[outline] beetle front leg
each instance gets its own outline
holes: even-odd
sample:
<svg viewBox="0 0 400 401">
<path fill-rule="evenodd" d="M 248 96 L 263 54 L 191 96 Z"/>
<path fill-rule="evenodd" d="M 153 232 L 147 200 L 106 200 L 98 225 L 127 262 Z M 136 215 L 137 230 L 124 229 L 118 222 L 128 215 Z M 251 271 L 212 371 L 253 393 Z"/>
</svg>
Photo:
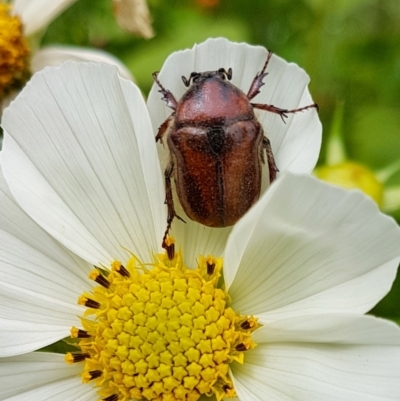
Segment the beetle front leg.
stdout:
<svg viewBox="0 0 400 401">
<path fill-rule="evenodd" d="M 177 102 L 174 96 L 169 90 L 165 89 L 158 79 L 158 72 L 153 72 L 152 76 L 155 81 L 160 88 L 159 92 L 163 95 L 162 101 L 163 100 L 166 102 L 167 106 L 174 110 L 176 110 L 177 104 Z"/>
<path fill-rule="evenodd" d="M 255 97 L 259 92 L 260 94 L 260 89 L 264 84 L 263 80 L 268 73 L 265 72 L 273 53 L 270 50 L 268 53 L 267 59 L 262 69 L 255 77 L 247 94 L 248 99 L 250 100 Z"/>
<path fill-rule="evenodd" d="M 289 118 L 287 114 L 294 113 L 307 110 L 311 108 L 315 108 L 318 112 L 319 109 L 317 104 L 313 104 L 299 108 L 290 110 L 288 109 L 284 109 L 276 107 L 272 105 L 251 103 L 254 109 L 255 108 L 260 109 L 266 111 L 272 112 L 276 114 L 280 115 L 281 119 L 285 122 L 285 118 Z"/>
<path fill-rule="evenodd" d="M 277 172 L 280 172 L 279 171 L 276 165 L 270 141 L 265 135 L 263 138 L 262 145 L 266 152 L 269 171 L 269 175 L 270 183 L 272 183 L 276 178 Z"/>
<path fill-rule="evenodd" d="M 167 237 L 173 221 L 174 217 L 175 217 L 184 222 L 185 222 L 181 217 L 176 214 L 174 206 L 172 190 L 171 178 L 173 173 L 174 165 L 173 161 L 171 160 L 168 165 L 164 172 L 165 184 L 166 195 L 165 202 L 167 205 L 168 214 L 167 217 L 167 226 L 162 242 L 162 247 L 167 250 L 168 256 L 171 261 L 174 256 L 174 252 L 173 247 L 171 250 L 171 246 L 167 244 Z"/>
</svg>

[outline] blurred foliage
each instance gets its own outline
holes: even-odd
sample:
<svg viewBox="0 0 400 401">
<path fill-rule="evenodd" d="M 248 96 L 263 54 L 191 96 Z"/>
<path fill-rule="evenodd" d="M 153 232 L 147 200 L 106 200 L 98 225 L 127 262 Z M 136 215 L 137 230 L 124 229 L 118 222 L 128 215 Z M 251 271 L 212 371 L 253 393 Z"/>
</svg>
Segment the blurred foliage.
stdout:
<svg viewBox="0 0 400 401">
<path fill-rule="evenodd" d="M 43 43 L 62 43 L 101 48 L 119 57 L 132 71 L 140 87 L 147 94 L 152 84 L 151 73 L 159 69 L 167 56 L 173 51 L 189 47 L 204 40 L 208 37 L 224 36 L 232 40 L 264 45 L 286 59 L 297 63 L 307 71 L 311 78 L 310 90 L 321 109 L 320 113 L 324 127 L 329 127 L 335 106 L 339 100 L 345 103 L 344 116 L 344 135 L 347 145 L 349 156 L 374 168 L 382 168 L 398 158 L 400 146 L 400 45 L 400 8 L 397 0 L 335 0 L 328 2 L 321 0 L 278 1 L 254 0 L 250 3 L 240 0 L 171 0 L 167 1 L 150 0 L 149 5 L 153 17 L 156 36 L 150 40 L 136 38 L 119 28 L 112 16 L 112 2 L 108 0 L 79 0 L 49 27 L 43 39 Z"/>
<path fill-rule="evenodd" d="M 149 0 L 149 5 L 153 18 L 156 35 L 151 41 L 133 37 L 117 26 L 112 15 L 112 5 L 110 0 L 79 0 L 50 26 L 43 39 L 45 43 L 62 43 L 101 48 L 119 57 L 131 70 L 144 93 L 148 93 L 152 83 L 151 73 L 160 69 L 164 60 L 172 51 L 190 47 L 196 42 L 200 42 L 208 37 L 223 36 L 232 40 L 264 45 L 287 60 L 296 62 L 306 70 L 311 78 L 310 89 L 314 99 L 320 106 L 320 114 L 326 133 L 330 127 L 336 103 L 344 102 L 343 131 L 348 157 L 376 169 L 382 168 L 399 159 L 400 141 L 400 9 L 398 0 L 254 0 L 250 2 L 242 0 Z M 373 311 L 383 316 L 400 318 L 400 280 L 397 280 L 394 291 Z M 393 184 L 400 184 L 400 173 L 391 179 Z M 321 164 L 325 157 L 323 148 L 321 156 Z M 400 211 L 395 217 L 400 218 Z"/>
</svg>

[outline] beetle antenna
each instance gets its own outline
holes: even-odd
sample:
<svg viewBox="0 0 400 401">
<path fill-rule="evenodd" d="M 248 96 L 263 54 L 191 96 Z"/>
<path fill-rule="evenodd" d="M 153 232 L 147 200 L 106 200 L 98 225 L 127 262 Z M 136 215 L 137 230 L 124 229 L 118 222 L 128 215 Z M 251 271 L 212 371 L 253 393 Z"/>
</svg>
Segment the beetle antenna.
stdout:
<svg viewBox="0 0 400 401">
<path fill-rule="evenodd" d="M 189 87 L 190 83 L 190 78 L 188 79 L 184 76 L 181 77 L 183 82 L 186 87 Z"/>
</svg>

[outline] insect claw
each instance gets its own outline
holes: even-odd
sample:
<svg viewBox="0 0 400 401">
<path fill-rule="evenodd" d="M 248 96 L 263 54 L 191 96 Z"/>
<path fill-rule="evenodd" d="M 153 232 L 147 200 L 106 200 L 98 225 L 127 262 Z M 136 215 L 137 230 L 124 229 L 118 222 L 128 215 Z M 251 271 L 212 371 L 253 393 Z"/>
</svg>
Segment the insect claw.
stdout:
<svg viewBox="0 0 400 401">
<path fill-rule="evenodd" d="M 280 116 L 284 124 L 285 123 L 286 125 L 286 120 L 284 119 L 288 118 L 288 115 L 284 113 L 280 113 Z"/>
<path fill-rule="evenodd" d="M 175 217 L 181 221 L 186 224 L 186 221 L 178 215 L 176 213 Z"/>
</svg>

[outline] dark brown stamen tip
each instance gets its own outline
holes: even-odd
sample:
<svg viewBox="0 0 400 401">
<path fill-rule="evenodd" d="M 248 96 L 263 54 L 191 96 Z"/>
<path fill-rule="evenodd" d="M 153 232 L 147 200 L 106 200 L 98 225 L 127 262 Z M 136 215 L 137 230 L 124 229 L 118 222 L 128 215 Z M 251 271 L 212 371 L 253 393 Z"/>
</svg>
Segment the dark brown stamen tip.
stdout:
<svg viewBox="0 0 400 401">
<path fill-rule="evenodd" d="M 225 384 L 222 388 L 224 392 L 226 392 L 230 390 L 232 390 L 232 386 L 231 388 L 230 386 Z"/>
<path fill-rule="evenodd" d="M 130 274 L 128 270 L 121 264 L 117 270 L 120 275 L 124 277 L 130 277 Z"/>
<path fill-rule="evenodd" d="M 90 338 L 91 336 L 88 332 L 84 330 L 78 329 L 76 336 L 76 338 Z"/>
<path fill-rule="evenodd" d="M 100 274 L 100 276 L 99 274 L 95 280 L 95 281 L 102 286 L 107 289 L 110 287 L 110 283 L 105 277 Z"/>
<path fill-rule="evenodd" d="M 214 272 L 215 267 L 215 263 L 211 263 L 207 262 L 206 265 L 207 263 L 207 273 L 208 275 L 212 275 Z"/>
<path fill-rule="evenodd" d="M 236 345 L 235 349 L 240 352 L 246 351 L 247 350 L 247 346 L 246 348 L 245 344 L 241 343 L 237 345 Z"/>
<path fill-rule="evenodd" d="M 112 395 L 102 399 L 102 401 L 117 401 L 119 397 L 118 396 L 117 394 L 114 394 Z"/>
<path fill-rule="evenodd" d="M 98 370 L 93 370 L 95 371 L 91 371 L 89 372 L 90 378 L 90 380 L 92 380 L 96 379 L 102 375 L 102 371 Z"/>
<path fill-rule="evenodd" d="M 166 250 L 167 254 L 169 260 L 173 260 L 175 255 L 175 243 L 173 242 L 169 245 L 168 246 L 167 241 L 163 241 L 162 246 L 165 250 Z"/>
<path fill-rule="evenodd" d="M 90 354 L 88 353 L 72 353 L 73 363 L 75 363 L 83 361 L 88 358 L 90 358 Z"/>
<path fill-rule="evenodd" d="M 89 308 L 95 309 L 99 309 L 100 307 L 100 303 L 98 303 L 98 302 L 91 299 L 87 299 L 85 303 L 85 306 Z"/>
<path fill-rule="evenodd" d="M 175 244 L 173 244 L 167 248 L 167 252 L 169 260 L 173 260 L 175 255 Z"/>
<path fill-rule="evenodd" d="M 170 242 L 168 245 L 168 240 L 164 240 L 162 244 L 162 247 L 167 251 L 168 259 L 171 260 L 175 257 L 175 242 Z"/>
<path fill-rule="evenodd" d="M 247 330 L 251 328 L 250 322 L 248 320 L 244 321 L 243 323 L 241 323 L 240 327 L 245 330 Z"/>
</svg>

